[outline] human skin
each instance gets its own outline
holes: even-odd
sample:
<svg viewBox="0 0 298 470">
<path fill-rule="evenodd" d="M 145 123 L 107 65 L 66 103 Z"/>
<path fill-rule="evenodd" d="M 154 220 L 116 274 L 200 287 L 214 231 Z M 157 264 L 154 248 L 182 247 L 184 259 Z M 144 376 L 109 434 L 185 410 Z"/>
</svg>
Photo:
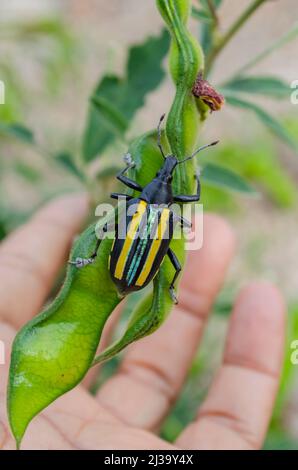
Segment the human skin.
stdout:
<svg viewBox="0 0 298 470">
<path fill-rule="evenodd" d="M 212 305 L 222 285 L 235 249 L 235 237 L 229 225 L 219 216 L 207 214 L 204 220 L 204 244 L 201 250 L 191 253 L 184 272 L 179 293 L 179 303 L 161 328 L 151 336 L 139 341 L 128 348 L 118 371 L 101 388 L 95 397 L 88 392 L 88 387 L 99 369 L 94 368 L 88 373 L 82 384 L 56 401 L 31 423 L 23 440 L 21 449 L 259 449 L 264 441 L 278 387 L 282 364 L 285 332 L 285 307 L 281 294 L 275 286 L 263 281 L 254 282 L 240 291 L 231 315 L 221 367 L 215 372 L 212 386 L 194 421 L 184 429 L 175 443 L 170 444 L 158 437 L 158 429 L 179 394 L 199 344 Z M 88 212 L 88 200 L 86 194 L 75 194 L 56 199 L 36 213 L 30 221 L 9 236 L 0 246 L 0 338 L 6 345 L 6 364 L 0 366 L 0 449 L 14 449 L 15 445 L 6 418 L 6 388 L 9 362 L 10 346 L 17 330 L 39 312 L 48 296 L 58 272 L 68 257 L 73 238 L 80 229 Z M 103 342 L 107 342 L 118 313 L 108 324 Z"/>
</svg>

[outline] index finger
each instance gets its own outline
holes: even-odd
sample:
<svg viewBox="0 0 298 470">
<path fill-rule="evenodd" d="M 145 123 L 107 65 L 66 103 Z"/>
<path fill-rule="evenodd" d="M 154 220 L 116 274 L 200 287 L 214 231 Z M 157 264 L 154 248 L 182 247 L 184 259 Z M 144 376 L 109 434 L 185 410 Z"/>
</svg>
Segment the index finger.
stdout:
<svg viewBox="0 0 298 470">
<path fill-rule="evenodd" d="M 23 324 L 39 311 L 63 262 L 70 248 L 74 236 L 79 229 L 87 213 L 88 205 L 88 199 L 85 193 L 62 196 L 51 202 L 39 211 L 29 222 L 12 233 L 0 246 L 0 318 L 18 327 Z"/>
</svg>

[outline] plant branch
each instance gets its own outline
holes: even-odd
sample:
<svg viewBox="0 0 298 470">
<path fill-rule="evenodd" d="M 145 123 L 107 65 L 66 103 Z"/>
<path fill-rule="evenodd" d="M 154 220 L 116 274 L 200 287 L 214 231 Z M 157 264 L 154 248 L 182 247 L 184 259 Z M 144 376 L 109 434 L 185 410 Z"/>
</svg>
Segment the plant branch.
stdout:
<svg viewBox="0 0 298 470">
<path fill-rule="evenodd" d="M 221 38 L 218 42 L 211 50 L 206 59 L 206 65 L 205 70 L 207 75 L 209 73 L 214 61 L 220 53 L 224 48 L 230 41 L 239 30 L 261 5 L 268 0 L 254 0 L 244 12 L 236 20 L 225 34 Z"/>
</svg>

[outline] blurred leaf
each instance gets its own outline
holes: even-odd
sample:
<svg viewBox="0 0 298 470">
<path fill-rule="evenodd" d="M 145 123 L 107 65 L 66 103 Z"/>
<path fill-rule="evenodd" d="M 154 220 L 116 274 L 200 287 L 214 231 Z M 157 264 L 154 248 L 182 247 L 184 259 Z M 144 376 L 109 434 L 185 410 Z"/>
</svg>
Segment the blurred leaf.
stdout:
<svg viewBox="0 0 298 470">
<path fill-rule="evenodd" d="M 83 138 L 83 146 L 82 151 L 84 160 L 88 162 L 102 152 L 105 148 L 115 137 L 114 133 L 107 126 L 106 120 L 104 118 L 92 103 L 89 109 L 89 114 Z M 119 103 L 124 86 L 122 79 L 111 75 L 103 77 L 95 91 L 93 97 L 103 97 L 111 102 Z"/>
<path fill-rule="evenodd" d="M 66 74 L 71 81 L 74 75 L 78 80 L 79 72 L 78 61 L 80 50 L 79 41 L 72 32 L 68 24 L 61 19 L 63 17 L 39 18 L 28 19 L 20 17 L 17 21 L 7 21 L 1 24 L 1 37 L 2 41 L 11 41 L 17 46 L 16 53 L 21 56 L 24 52 L 23 47 L 26 47 L 26 54 L 29 50 L 29 55 L 25 56 L 27 61 L 34 61 L 34 67 L 41 65 L 40 73 L 46 84 L 42 87 L 45 94 L 56 94 L 61 90 Z M 16 80 L 20 75 L 23 80 L 22 71 L 22 63 L 18 64 L 19 61 L 12 57 L 12 67 Z M 22 101 L 28 102 L 27 98 L 28 86 L 34 94 L 34 86 L 31 82 L 24 85 L 24 79 L 23 86 Z M 10 96 L 5 107 L 9 110 L 13 93 L 11 93 L 11 81 L 6 81 L 10 84 L 8 92 Z M 5 56 L 0 59 L 9 62 Z M 1 107 L 1 114 L 3 114 L 3 107 Z"/>
<path fill-rule="evenodd" d="M 6 228 L 4 223 L 0 220 L 0 241 L 5 238 L 6 234 L 7 234 L 6 232 Z"/>
<path fill-rule="evenodd" d="M 142 107 L 147 93 L 157 88 L 157 87 L 165 76 L 165 72 L 162 67 L 163 60 L 169 50 L 170 42 L 170 37 L 167 30 L 163 30 L 160 36 L 156 37 L 151 37 L 142 45 L 132 47 L 129 54 L 127 68 L 127 84 L 130 95 L 125 97 L 124 105 L 128 106 L 123 108 L 126 112 L 128 117 L 132 116 L 138 108 Z"/>
<path fill-rule="evenodd" d="M 116 106 L 116 107 L 108 100 L 102 97 L 98 96 L 91 97 L 91 101 L 97 111 L 101 116 L 104 121 L 106 127 L 115 135 L 123 136 L 128 128 L 129 124 L 128 120 L 123 116 Z"/>
<path fill-rule="evenodd" d="M 296 188 L 296 184 L 283 165 L 279 160 L 278 151 L 275 144 L 273 136 L 268 136 L 265 140 L 263 132 L 258 139 L 251 142 L 236 141 L 232 142 L 227 141 L 222 145 L 218 146 L 211 155 L 201 156 L 201 164 L 208 163 L 223 164 L 228 168 L 235 172 L 258 187 L 276 204 L 281 207 L 292 207 L 297 201 L 298 192 Z M 218 189 L 205 187 L 203 192 L 204 200 L 204 206 L 206 205 L 209 210 L 215 210 L 226 211 L 232 209 L 231 204 L 231 195 Z M 229 201 L 225 198 L 230 195 Z M 236 204 L 235 198 L 233 198 L 234 204 Z"/>
<path fill-rule="evenodd" d="M 95 379 L 92 384 L 88 392 L 92 394 L 90 395 L 96 396 L 98 392 L 105 383 L 111 378 L 115 375 L 121 363 L 120 355 L 112 358 L 108 361 L 103 363 L 100 368 L 101 372 L 101 373 L 96 375 Z"/>
<path fill-rule="evenodd" d="M 200 0 L 204 13 L 209 17 L 210 21 L 202 21 L 201 36 L 201 40 L 200 40 L 204 53 L 207 54 L 210 50 L 213 43 L 213 32 L 215 23 L 210 7 L 208 0 Z M 215 10 L 219 8 L 223 0 L 212 0 L 213 5 Z M 200 18 L 197 19 L 201 20 Z"/>
<path fill-rule="evenodd" d="M 17 123 L 13 124 L 8 124 L 0 123 L 0 133 L 17 139 L 26 143 L 33 144 L 34 142 L 34 136 L 33 132 L 24 126 L 20 124 Z"/>
<path fill-rule="evenodd" d="M 228 189 L 234 191 L 245 193 L 249 195 L 256 195 L 255 189 L 251 187 L 249 183 L 244 180 L 241 176 L 235 173 L 229 169 L 221 166 L 208 163 L 203 169 L 202 176 L 202 180 L 211 185 Z"/>
<path fill-rule="evenodd" d="M 131 48 L 129 52 L 125 77 L 121 78 L 114 75 L 109 75 L 105 76 L 101 79 L 92 96 L 92 102 L 83 139 L 83 157 L 85 161 L 89 162 L 102 152 L 116 137 L 123 136 L 136 112 L 144 105 L 146 95 L 158 87 L 165 75 L 162 65 L 163 60 L 169 48 L 169 36 L 168 32 L 164 30 L 160 36 L 148 39 L 142 44 Z"/>
<path fill-rule="evenodd" d="M 12 123 L 13 122 L 19 122 L 23 121 L 23 112 L 22 112 L 24 104 L 25 87 L 24 82 L 20 76 L 20 74 L 16 73 L 15 66 L 13 62 L 11 57 L 4 56 L 2 55 L 0 59 L 0 72 L 1 80 L 5 83 L 9 83 L 9 87 L 6 87 L 5 94 L 6 92 L 6 97 L 5 104 L 0 106 L 0 122 Z"/>
<path fill-rule="evenodd" d="M 212 3 L 215 9 L 218 9 L 221 5 L 223 1 L 224 0 L 211 0 Z M 210 10 L 209 4 L 208 0 L 200 0 L 200 2 L 203 8 L 207 10 Z"/>
<path fill-rule="evenodd" d="M 291 90 L 289 84 L 280 79 L 275 77 L 265 76 L 259 76 L 245 77 L 240 76 L 234 78 L 230 81 L 224 84 L 221 88 L 223 91 L 228 90 L 238 92 L 251 93 L 265 95 L 275 98 L 285 98 L 290 96 Z"/>
<path fill-rule="evenodd" d="M 3 35 L 5 39 L 16 38 L 19 40 L 36 39 L 36 37 L 41 35 L 59 37 L 64 37 L 69 35 L 68 29 L 66 27 L 59 17 L 54 17 L 52 18 L 41 18 L 35 19 L 31 21 L 26 21 L 8 22 L 1 26 L 1 30 Z"/>
<path fill-rule="evenodd" d="M 86 181 L 84 175 L 80 169 L 77 166 L 72 155 L 66 152 L 61 152 L 56 156 L 56 160 L 66 169 L 71 173 L 82 181 Z"/>
<path fill-rule="evenodd" d="M 213 312 L 218 315 L 223 316 L 229 316 L 232 312 L 235 300 L 237 296 L 235 289 L 232 285 L 226 285 L 220 292 L 218 295 L 216 300 L 213 306 Z"/>
<path fill-rule="evenodd" d="M 255 104 L 239 98 L 233 95 L 228 96 L 226 95 L 225 97 L 228 104 L 232 106 L 244 109 L 253 111 L 260 120 L 278 137 L 292 148 L 296 153 L 298 150 L 298 145 L 292 138 L 292 137 L 285 127 L 284 129 L 282 124 L 259 106 Z"/>
<path fill-rule="evenodd" d="M 239 75 L 248 70 L 263 60 L 267 57 L 272 53 L 285 45 L 289 42 L 295 39 L 298 35 L 298 23 L 295 24 L 295 25 L 280 38 L 249 62 L 242 67 L 241 68 L 238 72 L 237 74 Z"/>
<path fill-rule="evenodd" d="M 4 238 L 13 230 L 22 223 L 26 220 L 26 214 L 24 213 L 17 212 L 13 206 L 0 205 L 0 241 Z M 2 202 L 8 202 L 2 196 Z"/>
<path fill-rule="evenodd" d="M 201 35 L 201 39 L 200 39 L 203 51 L 206 56 L 210 50 L 212 43 L 212 37 L 210 28 L 206 24 L 202 24 Z"/>
<path fill-rule="evenodd" d="M 41 175 L 39 171 L 35 168 L 24 162 L 20 161 L 18 161 L 15 165 L 15 171 L 26 180 L 30 183 L 36 183 L 41 179 Z"/>
<path fill-rule="evenodd" d="M 113 165 L 115 166 L 109 166 L 101 170 L 97 175 L 98 180 L 110 178 L 115 176 L 121 169 L 121 167 L 119 166 Z"/>
</svg>

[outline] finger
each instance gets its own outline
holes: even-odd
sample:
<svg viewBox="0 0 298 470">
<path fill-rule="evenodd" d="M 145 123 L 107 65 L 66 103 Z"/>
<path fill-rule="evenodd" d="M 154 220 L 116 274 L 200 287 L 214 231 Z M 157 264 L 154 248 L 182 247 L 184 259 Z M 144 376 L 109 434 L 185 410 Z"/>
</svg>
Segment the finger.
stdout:
<svg viewBox="0 0 298 470">
<path fill-rule="evenodd" d="M 234 249 L 234 237 L 229 226 L 221 218 L 211 215 L 207 215 L 204 224 L 204 246 L 200 251 L 192 253 L 187 262 L 186 273 L 183 278 L 179 306 L 175 308 L 173 312 L 163 326 L 151 336 L 138 342 L 130 348 L 120 368 L 119 372 L 102 387 L 97 396 L 100 403 L 105 406 L 121 420 L 131 425 L 148 429 L 156 429 L 168 411 L 182 385 L 193 357 L 196 352 L 208 311 L 222 283 Z"/>
<path fill-rule="evenodd" d="M 199 413 L 197 420 L 189 426 L 178 439 L 177 444 L 183 448 L 210 449 L 257 449 L 261 447 L 271 415 L 278 387 L 279 378 L 282 365 L 285 330 L 285 307 L 280 294 L 276 288 L 266 283 L 254 283 L 242 291 L 236 303 L 232 317 L 222 366 L 216 378 L 208 396 Z"/>
<path fill-rule="evenodd" d="M 62 197 L 53 201 L 42 209 L 26 224 L 17 230 L 0 245 L 0 317 L 16 326 L 20 326 L 39 311 L 57 274 L 69 251 L 73 238 L 87 214 L 88 204 L 87 196 L 83 194 L 75 194 Z"/>
</svg>

